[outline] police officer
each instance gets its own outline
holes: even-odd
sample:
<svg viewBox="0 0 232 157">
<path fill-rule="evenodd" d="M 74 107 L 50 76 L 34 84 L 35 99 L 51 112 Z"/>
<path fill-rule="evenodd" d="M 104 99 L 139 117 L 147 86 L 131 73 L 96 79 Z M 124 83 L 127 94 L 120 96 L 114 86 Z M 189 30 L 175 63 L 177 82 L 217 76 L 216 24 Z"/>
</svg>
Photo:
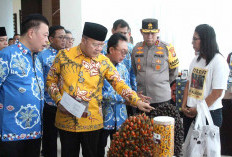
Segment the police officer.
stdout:
<svg viewBox="0 0 232 157">
<path fill-rule="evenodd" d="M 137 84 L 137 91 L 142 93 L 147 96 L 152 98 L 150 100 L 151 106 L 155 107 L 163 103 L 169 102 L 171 98 L 171 93 L 170 84 L 174 81 L 178 74 L 179 61 L 177 57 L 173 46 L 157 39 L 159 31 L 158 26 L 158 19 L 144 19 L 142 22 L 142 29 L 140 30 L 144 40 L 145 41 L 137 43 L 133 50 L 132 55 L 132 65 L 136 76 Z"/>
</svg>

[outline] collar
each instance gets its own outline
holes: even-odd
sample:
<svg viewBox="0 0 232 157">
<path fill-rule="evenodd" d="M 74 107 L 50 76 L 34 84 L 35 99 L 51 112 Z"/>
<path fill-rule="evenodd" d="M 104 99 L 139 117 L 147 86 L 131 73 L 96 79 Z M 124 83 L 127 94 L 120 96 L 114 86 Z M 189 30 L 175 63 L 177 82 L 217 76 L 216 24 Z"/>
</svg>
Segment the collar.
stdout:
<svg viewBox="0 0 232 157">
<path fill-rule="evenodd" d="M 20 42 L 19 43 L 18 41 L 17 46 L 23 54 L 25 54 L 26 55 L 29 51 L 31 54 L 31 51 L 24 45 Z"/>
<path fill-rule="evenodd" d="M 158 39 L 157 39 L 155 43 L 153 43 L 155 44 L 150 46 L 158 46 L 160 42 Z M 142 46 L 145 47 L 143 46 L 147 46 L 145 42 L 143 40 L 143 42 Z"/>
<path fill-rule="evenodd" d="M 48 49 L 50 50 L 55 54 L 59 51 L 55 49 L 50 46 Z"/>
<path fill-rule="evenodd" d="M 80 47 L 80 43 L 77 47 L 77 51 L 76 56 L 75 58 L 80 57 L 78 56 L 82 55 L 86 58 L 89 58 L 89 57 L 86 56 L 82 51 Z M 94 58 L 90 58 L 91 59 L 95 61 L 97 61 L 97 58 L 99 57 L 92 57 Z M 101 55 L 100 53 L 99 55 Z"/>
<path fill-rule="evenodd" d="M 81 55 L 85 56 L 81 50 L 80 47 L 80 43 L 77 47 L 77 51 L 76 56 L 75 58 L 79 57 Z"/>
</svg>

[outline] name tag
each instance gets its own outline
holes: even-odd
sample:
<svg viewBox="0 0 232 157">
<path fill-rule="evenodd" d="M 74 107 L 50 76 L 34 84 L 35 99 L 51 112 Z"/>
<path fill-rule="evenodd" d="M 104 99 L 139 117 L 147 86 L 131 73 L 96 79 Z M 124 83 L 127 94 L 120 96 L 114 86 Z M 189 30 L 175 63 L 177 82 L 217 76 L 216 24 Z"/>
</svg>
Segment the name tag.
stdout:
<svg viewBox="0 0 232 157">
<path fill-rule="evenodd" d="M 165 55 L 155 54 L 154 53 L 154 57 L 158 57 L 163 58 L 164 56 Z"/>
<path fill-rule="evenodd" d="M 135 55 L 135 57 L 144 57 L 144 55 L 142 54 L 139 54 Z"/>
</svg>

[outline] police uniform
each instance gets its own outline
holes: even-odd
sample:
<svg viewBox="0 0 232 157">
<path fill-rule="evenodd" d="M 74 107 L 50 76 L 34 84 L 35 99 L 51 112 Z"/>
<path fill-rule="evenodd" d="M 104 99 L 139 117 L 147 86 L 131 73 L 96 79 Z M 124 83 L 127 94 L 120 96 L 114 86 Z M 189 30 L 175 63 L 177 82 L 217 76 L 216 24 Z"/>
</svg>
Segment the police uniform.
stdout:
<svg viewBox="0 0 232 157">
<path fill-rule="evenodd" d="M 137 84 L 137 91 L 143 91 L 143 94 L 152 98 L 150 101 L 151 105 L 168 101 L 171 99 L 171 94 L 170 83 L 175 80 L 178 74 L 178 70 L 179 62 L 177 57 L 173 46 L 162 41 L 157 40 L 154 45 L 148 46 L 143 42 L 137 43 L 133 50 L 132 57 L 132 65 L 136 76 Z M 142 23 L 142 32 L 149 33 L 147 32 L 157 33 L 159 32 L 158 27 L 158 21 L 155 19 L 145 19 Z"/>
</svg>

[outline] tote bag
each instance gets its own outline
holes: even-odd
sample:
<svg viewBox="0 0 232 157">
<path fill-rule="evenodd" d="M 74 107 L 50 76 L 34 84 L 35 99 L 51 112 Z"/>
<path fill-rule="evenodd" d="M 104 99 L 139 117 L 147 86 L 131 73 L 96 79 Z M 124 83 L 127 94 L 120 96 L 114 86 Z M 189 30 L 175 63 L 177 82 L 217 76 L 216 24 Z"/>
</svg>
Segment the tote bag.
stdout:
<svg viewBox="0 0 232 157">
<path fill-rule="evenodd" d="M 186 157 L 201 157 L 205 156 L 212 157 L 220 157 L 221 155 L 220 135 L 219 131 L 219 127 L 215 126 L 213 122 L 212 118 L 207 105 L 205 101 L 202 101 L 201 103 L 197 105 L 197 112 L 198 112 L 195 123 L 193 122 L 191 125 L 184 144 L 183 149 L 183 156 Z M 208 124 L 206 124 L 206 119 L 208 122 Z"/>
</svg>

